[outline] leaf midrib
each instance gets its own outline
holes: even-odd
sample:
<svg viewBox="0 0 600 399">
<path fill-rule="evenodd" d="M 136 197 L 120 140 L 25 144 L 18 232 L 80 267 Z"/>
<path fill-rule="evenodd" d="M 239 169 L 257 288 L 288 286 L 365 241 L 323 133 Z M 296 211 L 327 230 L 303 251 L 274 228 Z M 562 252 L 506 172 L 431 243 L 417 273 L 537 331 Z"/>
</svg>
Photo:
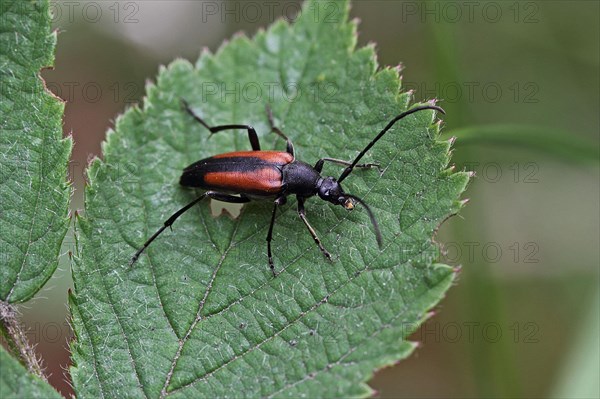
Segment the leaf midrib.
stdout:
<svg viewBox="0 0 600 399">
<path fill-rule="evenodd" d="M 217 265 L 214 270 L 210 280 L 208 283 L 204 296 L 200 303 L 195 319 L 188 329 L 183 339 L 180 340 L 178 349 L 175 355 L 161 391 L 161 398 L 164 398 L 168 394 L 167 391 L 169 385 L 176 366 L 181 354 L 181 352 L 185 344 L 191 335 L 195 327 L 202 319 L 201 313 L 204 308 L 206 301 L 211 290 L 212 289 L 215 278 L 230 250 L 233 246 L 234 239 L 239 227 L 241 218 L 238 218 L 238 222 L 236 222 L 234 230 L 232 234 L 228 248 L 223 253 Z"/>
<path fill-rule="evenodd" d="M 52 134 L 51 129 L 42 129 L 42 145 L 40 150 L 41 152 L 41 161 L 39 164 L 38 183 L 38 187 L 36 195 L 36 199 L 34 205 L 29 232 L 29 236 L 27 244 L 27 248 L 24 253 L 20 268 L 17 274 L 14 282 L 6 298 L 6 302 L 9 302 L 12 295 L 20 280 L 20 277 L 25 267 L 26 262 L 28 259 L 29 251 L 33 243 L 31 240 L 36 220 L 38 216 L 39 206 L 39 199 L 41 194 L 43 183 L 43 178 L 42 169 L 45 164 L 47 135 L 45 132 Z M 44 94 L 47 95 L 47 93 L 44 88 Z M 39 79 L 39 75 L 37 75 Z"/>
</svg>

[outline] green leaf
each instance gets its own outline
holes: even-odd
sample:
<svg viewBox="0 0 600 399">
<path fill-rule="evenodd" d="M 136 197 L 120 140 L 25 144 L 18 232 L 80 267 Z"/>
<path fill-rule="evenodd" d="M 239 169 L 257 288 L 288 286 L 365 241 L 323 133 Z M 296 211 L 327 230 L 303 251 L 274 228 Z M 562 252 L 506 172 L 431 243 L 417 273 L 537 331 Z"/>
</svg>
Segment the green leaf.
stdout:
<svg viewBox="0 0 600 399">
<path fill-rule="evenodd" d="M 284 148 L 283 141 L 270 132 L 264 105 L 270 102 L 277 125 L 294 141 L 297 158 L 312 164 L 324 156 L 351 159 L 395 116 L 409 107 L 410 93 L 401 93 L 398 72 L 394 69 L 378 70 L 372 46 L 356 50 L 356 26 L 347 22 L 347 2 L 308 1 L 293 27 L 280 21 L 251 40 L 239 35 L 213 55 L 205 52 L 195 66 L 179 59 L 160 71 L 156 85 L 149 85 L 142 109 L 134 107 L 121 116 L 103 146 L 104 158 L 90 164 L 85 217 L 79 220 L 81 253 L 73 266 L 75 293 L 71 300 L 76 341 L 73 346 L 72 381 L 80 397 L 102 397 L 343 396 L 366 396 L 371 390 L 364 384 L 375 370 L 410 355 L 414 345 L 404 339 L 427 317 L 427 311 L 439 301 L 455 277 L 452 268 L 434 263 L 440 254 L 431 237 L 443 219 L 461 208 L 459 197 L 467 183 L 469 175 L 448 170 L 450 141 L 438 141 L 438 126 L 431 111 L 416 113 L 396 125 L 364 158 L 364 162 L 379 162 L 383 170 L 358 170 L 343 182 L 346 191 L 363 197 L 375 211 L 384 237 L 384 249 L 379 251 L 368 216 L 362 206 L 351 212 L 316 199 L 307 202 L 307 216 L 336 260 L 327 262 L 298 218 L 293 197 L 278 213 L 273 240 L 277 278 L 268 268 L 265 240 L 273 204 L 268 202 L 253 202 L 244 207 L 239 218 L 213 217 L 207 200 L 186 213 L 147 250 L 132 270 L 127 267 L 133 253 L 169 216 L 199 195 L 178 185 L 182 169 L 196 160 L 223 152 L 250 148 L 246 132 L 221 132 L 212 137 L 181 108 L 180 99 L 184 99 L 211 124 L 249 123 L 256 127 L 264 149 Z M 343 168 L 327 163 L 324 173 L 338 176 Z"/>
<path fill-rule="evenodd" d="M 16 398 L 41 398 L 45 399 L 56 398 L 61 398 L 63 397 L 46 382 L 26 370 L 26 368 L 10 355 L 4 348 L 0 346 L 0 363 L 1 367 L 0 378 L 0 395 L 3 399 Z"/>
<path fill-rule="evenodd" d="M 47 91 L 39 74 L 41 68 L 53 65 L 56 33 L 51 31 L 47 1 L 28 2 L 3 0 L 0 7 L 0 99 L 1 118 L 0 125 L 0 195 L 2 199 L 2 211 L 0 219 L 0 252 L 2 256 L 2 265 L 0 275 L 0 300 L 12 303 L 25 301 L 33 296 L 52 275 L 57 266 L 59 250 L 69 224 L 67 217 L 70 189 L 66 181 L 68 161 L 72 145 L 71 139 L 62 139 L 62 117 L 64 103 Z"/>
</svg>

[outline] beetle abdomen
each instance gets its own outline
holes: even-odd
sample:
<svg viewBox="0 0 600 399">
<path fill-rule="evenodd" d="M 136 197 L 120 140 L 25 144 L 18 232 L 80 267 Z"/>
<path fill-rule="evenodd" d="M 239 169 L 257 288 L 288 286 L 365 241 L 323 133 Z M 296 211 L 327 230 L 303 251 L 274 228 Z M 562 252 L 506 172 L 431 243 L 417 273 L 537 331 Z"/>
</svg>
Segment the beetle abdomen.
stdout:
<svg viewBox="0 0 600 399">
<path fill-rule="evenodd" d="M 242 151 L 222 154 L 201 160 L 185 168 L 180 180 L 180 184 L 187 187 L 195 187 L 223 192 L 264 196 L 274 196 L 282 191 L 282 170 L 283 166 L 293 161 L 293 156 L 285 152 L 273 151 Z"/>
</svg>

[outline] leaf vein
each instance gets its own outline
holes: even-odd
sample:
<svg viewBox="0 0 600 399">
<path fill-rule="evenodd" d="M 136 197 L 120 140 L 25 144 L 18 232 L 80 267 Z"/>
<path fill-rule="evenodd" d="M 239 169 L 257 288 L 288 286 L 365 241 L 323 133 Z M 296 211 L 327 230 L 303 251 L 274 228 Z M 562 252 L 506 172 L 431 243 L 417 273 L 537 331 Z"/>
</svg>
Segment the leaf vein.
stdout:
<svg viewBox="0 0 600 399">
<path fill-rule="evenodd" d="M 233 246 L 234 239 L 240 224 L 240 219 L 237 219 L 234 229 L 231 236 L 228 248 L 225 250 L 213 272 L 211 279 L 208 284 L 203 298 L 200 303 L 195 319 L 190 326 L 183 339 L 180 340 L 178 349 L 172 362 L 171 367 L 167 374 L 161 393 L 161 398 L 164 398 L 168 394 L 167 389 L 170 383 L 176 366 L 181 354 L 183 347 L 191 335 L 196 326 L 202 318 L 201 313 L 204 307 L 209 294 L 213 286 L 215 278 L 229 251 Z"/>
</svg>

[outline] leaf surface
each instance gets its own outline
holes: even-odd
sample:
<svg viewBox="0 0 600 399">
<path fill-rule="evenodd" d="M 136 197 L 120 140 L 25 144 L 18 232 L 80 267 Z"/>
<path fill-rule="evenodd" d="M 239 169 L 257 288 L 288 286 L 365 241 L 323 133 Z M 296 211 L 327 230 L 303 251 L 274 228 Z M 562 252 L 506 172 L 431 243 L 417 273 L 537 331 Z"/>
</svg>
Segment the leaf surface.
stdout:
<svg viewBox="0 0 600 399">
<path fill-rule="evenodd" d="M 155 85 L 149 85 L 143 107 L 129 109 L 118 121 L 103 147 L 104 159 L 93 161 L 88 171 L 90 183 L 86 195 L 86 217 L 79 220 L 82 253 L 74 268 L 75 295 L 70 298 L 75 330 L 73 384 L 81 397 L 173 397 L 272 396 L 283 397 L 366 396 L 371 390 L 364 384 L 375 370 L 408 356 L 415 346 L 404 338 L 426 318 L 427 311 L 440 300 L 455 277 L 452 268 L 434 263 L 439 254 L 431 236 L 444 218 L 460 209 L 459 197 L 469 176 L 448 170 L 450 142 L 437 140 L 439 127 L 430 111 L 419 112 L 397 124 L 365 157 L 364 162 L 378 162 L 382 169 L 358 170 L 343 182 L 346 191 L 362 197 L 373 208 L 384 236 L 384 248 L 379 251 L 367 213 L 359 205 L 352 213 L 314 198 L 307 202 L 307 216 L 335 261 L 326 261 L 298 217 L 293 197 L 277 214 L 273 244 L 277 277 L 273 278 L 267 263 L 265 238 L 273 205 L 269 202 L 252 202 L 244 207 L 239 218 L 213 217 L 207 200 L 188 211 L 147 250 L 132 270 L 127 265 L 134 252 L 169 216 L 200 194 L 177 185 L 183 168 L 197 160 L 223 152 L 251 149 L 245 132 L 223 131 L 209 138 L 208 131 L 182 110 L 180 99 L 184 99 L 210 124 L 251 124 L 258 130 L 263 149 L 285 148 L 283 141 L 270 132 L 264 105 L 271 104 L 277 125 L 294 141 L 297 158 L 312 164 L 324 156 L 351 160 L 394 117 L 409 107 L 410 94 L 401 92 L 398 71 L 378 68 L 372 47 L 356 49 L 356 26 L 348 21 L 347 2 L 308 1 L 294 25 L 279 22 L 250 39 L 238 35 L 214 54 L 204 53 L 195 65 L 179 59 L 160 71 Z M 327 163 L 323 174 L 338 176 L 343 168 Z"/>
<path fill-rule="evenodd" d="M 12 303 L 25 301 L 32 297 L 52 275 L 56 268 L 61 244 L 70 222 L 67 217 L 70 189 L 67 183 L 67 167 L 72 145 L 71 139 L 62 139 L 62 118 L 64 103 L 45 89 L 39 69 L 53 65 L 56 33 L 51 31 L 47 1 L 2 1 L 0 6 L 0 111 L 0 196 L 2 200 L 2 210 L 0 216 L 0 252 L 2 256 L 2 266 L 0 270 L 0 300 Z"/>
</svg>

